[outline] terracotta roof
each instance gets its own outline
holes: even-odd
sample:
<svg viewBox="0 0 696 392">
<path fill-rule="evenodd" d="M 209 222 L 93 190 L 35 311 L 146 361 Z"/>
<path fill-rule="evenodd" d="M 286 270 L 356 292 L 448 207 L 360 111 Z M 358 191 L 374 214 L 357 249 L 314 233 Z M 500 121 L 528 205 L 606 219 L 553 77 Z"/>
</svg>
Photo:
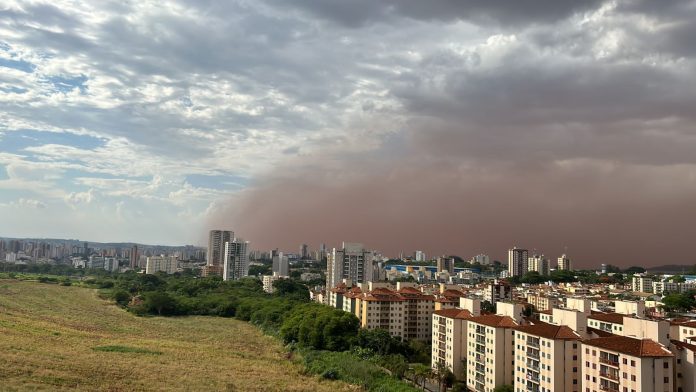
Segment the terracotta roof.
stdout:
<svg viewBox="0 0 696 392">
<path fill-rule="evenodd" d="M 696 320 L 691 320 L 687 321 L 675 321 L 669 323 L 672 325 L 677 325 L 685 327 L 696 328 Z"/>
<path fill-rule="evenodd" d="M 593 333 L 599 337 L 603 337 L 614 336 L 612 333 L 598 329 L 590 327 L 587 328 L 588 333 Z"/>
<path fill-rule="evenodd" d="M 518 325 L 511 317 L 507 316 L 503 316 L 492 314 L 488 315 L 483 315 L 471 318 L 470 321 L 489 326 L 496 327 L 514 327 Z"/>
<path fill-rule="evenodd" d="M 612 336 L 595 338 L 583 341 L 584 344 L 637 357 L 673 357 L 672 353 L 662 345 L 650 339 L 638 339 L 624 336 L 614 335 Z"/>
<path fill-rule="evenodd" d="M 441 295 L 447 297 L 462 297 L 466 295 L 465 293 L 459 290 L 451 289 L 447 289 L 442 292 Z"/>
<path fill-rule="evenodd" d="M 422 294 L 422 292 L 416 288 L 412 287 L 403 287 L 398 290 L 399 294 L 400 293 Z"/>
<path fill-rule="evenodd" d="M 469 319 L 473 316 L 470 311 L 465 309 L 459 309 L 454 308 L 450 309 L 444 309 L 433 312 L 435 314 L 442 317 L 457 319 Z"/>
<path fill-rule="evenodd" d="M 625 315 L 617 313 L 606 313 L 602 314 L 598 312 L 597 314 L 593 314 L 587 317 L 588 319 L 592 319 L 611 323 L 618 324 L 623 324 L 623 320 Z"/>
<path fill-rule="evenodd" d="M 580 340 L 580 336 L 567 326 L 561 325 L 554 325 L 541 322 L 533 325 L 519 326 L 513 329 L 521 332 L 549 339 L 570 340 Z"/>
<path fill-rule="evenodd" d="M 671 340 L 671 343 L 679 349 L 687 349 L 693 352 L 696 352 L 696 345 L 691 344 L 683 342 L 676 340 Z"/>
</svg>

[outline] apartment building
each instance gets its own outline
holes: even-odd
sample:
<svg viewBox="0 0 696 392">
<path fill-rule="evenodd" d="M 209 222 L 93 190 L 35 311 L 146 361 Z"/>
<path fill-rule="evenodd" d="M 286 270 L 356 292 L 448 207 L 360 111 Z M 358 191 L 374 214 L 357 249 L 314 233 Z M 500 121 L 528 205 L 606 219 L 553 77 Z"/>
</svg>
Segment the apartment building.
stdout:
<svg viewBox="0 0 696 392">
<path fill-rule="evenodd" d="M 513 342 L 513 328 L 519 325 L 512 317 L 504 315 L 482 315 L 467 320 L 467 387 L 471 390 L 482 392 L 491 392 L 498 386 L 513 383 L 515 348 Z"/>
<path fill-rule="evenodd" d="M 653 289 L 653 279 L 645 275 L 637 274 L 632 277 L 632 291 L 637 292 L 650 293 Z"/>
<path fill-rule="evenodd" d="M 538 294 L 531 294 L 527 295 L 527 302 L 534 306 L 537 311 L 542 311 L 549 310 L 560 305 L 560 301 L 558 297 L 549 296 L 543 293 Z"/>
<path fill-rule="evenodd" d="M 583 366 L 582 391 L 637 392 L 669 392 L 674 390 L 674 355 L 663 345 L 651 339 L 640 339 L 624 336 L 615 335 L 586 340 L 581 344 Z"/>
<path fill-rule="evenodd" d="M 580 391 L 580 378 L 579 359 L 580 335 L 567 326 L 563 325 L 539 324 L 533 325 L 519 326 L 514 328 L 515 363 L 514 369 L 515 373 L 514 381 L 515 390 L 520 392 L 527 391 L 535 392 L 544 391 Z"/>
<path fill-rule="evenodd" d="M 495 281 L 486 283 L 483 288 L 483 299 L 493 304 L 499 301 L 509 300 L 512 299 L 512 286 L 504 281 L 499 281 Z"/>
<path fill-rule="evenodd" d="M 616 313 L 594 313 L 587 317 L 588 327 L 594 328 L 603 331 L 619 335 L 623 334 L 624 315 Z"/>
<path fill-rule="evenodd" d="M 696 321 L 690 320 L 688 321 L 674 321 L 670 323 L 670 337 L 675 340 L 687 343 L 695 343 L 696 337 Z"/>
<path fill-rule="evenodd" d="M 153 274 L 157 272 L 164 272 L 168 274 L 172 274 L 177 272 L 178 264 L 178 258 L 174 256 L 165 256 L 153 256 L 147 257 L 146 266 L 146 274 Z"/>
<path fill-rule="evenodd" d="M 629 301 L 615 300 L 614 305 L 615 313 L 632 316 L 644 317 L 645 313 L 645 302 L 641 301 Z"/>
<path fill-rule="evenodd" d="M 399 282 L 396 291 L 386 287 L 377 287 L 361 294 L 355 298 L 355 308 L 362 328 L 371 329 L 380 328 L 389 331 L 391 335 L 407 340 L 418 340 L 427 341 L 431 339 L 432 327 L 432 315 L 434 311 L 434 296 L 423 293 L 415 287 Z"/>
<path fill-rule="evenodd" d="M 467 321 L 474 316 L 469 310 L 463 309 L 448 308 L 448 309 L 437 310 L 433 313 L 432 336 L 432 367 L 435 368 L 439 364 L 444 365 L 454 374 L 457 379 L 465 379 L 463 362 L 466 358 L 465 356 L 467 344 Z"/>
<path fill-rule="evenodd" d="M 691 344 L 678 341 L 672 341 L 671 349 L 675 357 L 675 382 L 676 392 L 681 392 L 696 391 L 696 345 Z"/>
</svg>

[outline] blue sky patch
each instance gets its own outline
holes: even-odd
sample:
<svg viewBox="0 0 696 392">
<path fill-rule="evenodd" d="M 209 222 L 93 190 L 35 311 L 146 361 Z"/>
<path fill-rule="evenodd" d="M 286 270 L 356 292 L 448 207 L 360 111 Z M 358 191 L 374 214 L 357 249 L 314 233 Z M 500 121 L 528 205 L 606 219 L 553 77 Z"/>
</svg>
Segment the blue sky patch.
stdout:
<svg viewBox="0 0 696 392">
<path fill-rule="evenodd" d="M 3 67 L 15 69 L 28 73 L 34 72 L 36 66 L 28 62 L 21 60 L 16 60 L 4 58 L 0 57 L 0 66 Z"/>
<path fill-rule="evenodd" d="M 23 151 L 27 147 L 39 146 L 49 144 L 55 144 L 76 147 L 82 149 L 93 149 L 105 145 L 105 139 L 84 135 L 62 132 L 48 132 L 33 130 L 19 130 L 19 131 L 4 132 L 0 138 L 0 151 L 15 153 Z"/>
<path fill-rule="evenodd" d="M 186 181 L 194 187 L 198 187 L 222 190 L 237 189 L 242 188 L 248 184 L 249 180 L 245 177 L 230 175 L 209 175 L 191 174 L 186 177 Z"/>
<path fill-rule="evenodd" d="M 86 89 L 85 83 L 88 79 L 84 74 L 79 76 L 70 77 L 62 76 L 52 76 L 47 78 L 48 81 L 53 84 L 54 88 L 59 91 L 65 93 L 70 92 L 76 88 L 78 88 L 81 93 L 85 93 L 87 88 Z"/>
</svg>

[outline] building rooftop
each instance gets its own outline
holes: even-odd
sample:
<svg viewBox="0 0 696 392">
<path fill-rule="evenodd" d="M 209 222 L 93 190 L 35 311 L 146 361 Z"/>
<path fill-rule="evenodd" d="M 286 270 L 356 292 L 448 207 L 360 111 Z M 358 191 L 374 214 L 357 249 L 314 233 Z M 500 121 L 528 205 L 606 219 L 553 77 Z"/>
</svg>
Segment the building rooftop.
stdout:
<svg viewBox="0 0 696 392">
<path fill-rule="evenodd" d="M 473 316 L 469 310 L 452 308 L 453 309 L 444 309 L 433 312 L 435 314 L 442 317 L 457 319 L 469 319 Z"/>
<path fill-rule="evenodd" d="M 483 315 L 471 318 L 470 321 L 489 326 L 494 327 L 514 327 L 518 325 L 512 318 L 508 316 L 503 316 L 490 314 L 488 315 Z"/>
<path fill-rule="evenodd" d="M 583 343 L 592 346 L 637 357 L 673 357 L 672 353 L 662 345 L 650 339 L 638 339 L 624 336 L 614 335 L 613 336 L 601 337 L 583 341 Z"/>
<path fill-rule="evenodd" d="M 549 339 L 570 340 L 580 340 L 580 336 L 567 326 L 561 325 L 555 325 L 544 323 L 540 323 L 532 325 L 519 326 L 513 329 L 521 332 Z"/>
<path fill-rule="evenodd" d="M 600 321 L 617 324 L 623 324 L 623 320 L 625 315 L 617 313 L 595 313 L 588 316 L 588 319 L 598 320 Z"/>
</svg>

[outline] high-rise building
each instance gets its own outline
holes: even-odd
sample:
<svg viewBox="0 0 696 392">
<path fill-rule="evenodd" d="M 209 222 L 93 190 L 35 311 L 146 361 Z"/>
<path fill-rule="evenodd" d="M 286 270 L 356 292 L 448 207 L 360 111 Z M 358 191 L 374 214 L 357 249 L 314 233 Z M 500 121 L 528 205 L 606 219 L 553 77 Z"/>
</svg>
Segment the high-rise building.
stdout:
<svg viewBox="0 0 696 392">
<path fill-rule="evenodd" d="M 301 259 L 305 259 L 309 258 L 309 254 L 308 245 L 306 244 L 302 244 L 300 247 L 300 255 Z"/>
<path fill-rule="evenodd" d="M 138 249 L 137 245 L 133 245 L 133 246 L 130 253 L 130 261 L 129 266 L 131 269 L 135 269 L 137 267 L 139 254 L 138 256 Z"/>
<path fill-rule="evenodd" d="M 272 263 L 272 269 L 273 275 L 282 276 L 289 276 L 289 268 L 288 257 L 284 256 L 282 252 L 278 252 L 277 254 L 273 256 Z"/>
<path fill-rule="evenodd" d="M 211 230 L 209 233 L 209 239 L 207 257 L 207 266 L 220 266 L 224 263 L 225 249 L 225 244 L 234 239 L 234 231 L 216 230 Z"/>
<path fill-rule="evenodd" d="M 223 280 L 236 280 L 248 276 L 248 256 L 247 252 L 248 242 L 236 238 L 225 243 L 224 251 L 223 274 Z"/>
<path fill-rule="evenodd" d="M 490 265 L 491 261 L 489 256 L 484 254 L 480 254 L 475 256 L 470 260 L 471 265 L 472 264 L 476 264 L 477 263 L 483 265 Z"/>
<path fill-rule="evenodd" d="M 436 265 L 437 265 L 437 272 L 441 272 L 445 271 L 452 275 L 454 274 L 454 263 L 455 261 L 453 257 L 441 256 L 442 257 L 438 257 Z"/>
<path fill-rule="evenodd" d="M 557 266 L 557 270 L 572 270 L 571 260 L 565 255 L 567 254 L 564 254 L 558 258 L 557 262 L 558 262 Z"/>
<path fill-rule="evenodd" d="M 426 260 L 426 256 L 425 252 L 418 250 L 416 250 L 415 253 L 414 257 L 416 262 L 422 262 Z"/>
<path fill-rule="evenodd" d="M 362 244 L 358 243 L 351 243 L 343 242 L 343 247 L 339 249 L 334 248 L 327 256 L 327 289 L 333 288 L 344 279 L 350 279 L 355 283 L 365 283 L 373 280 L 374 273 L 373 252 L 364 249 Z"/>
<path fill-rule="evenodd" d="M 525 274 L 528 270 L 528 250 L 514 247 L 508 250 L 508 268 L 509 276 L 521 276 Z"/>
<path fill-rule="evenodd" d="M 173 256 L 167 256 L 161 255 L 159 256 L 151 256 L 147 257 L 146 262 L 146 274 L 153 274 L 157 272 L 164 272 L 168 274 L 172 274 L 177 272 L 178 264 L 178 259 Z"/>
<path fill-rule="evenodd" d="M 549 261 L 542 255 L 536 255 L 536 254 L 530 257 L 529 257 L 527 262 L 528 266 L 528 271 L 535 271 L 542 275 L 549 275 Z"/>
</svg>

